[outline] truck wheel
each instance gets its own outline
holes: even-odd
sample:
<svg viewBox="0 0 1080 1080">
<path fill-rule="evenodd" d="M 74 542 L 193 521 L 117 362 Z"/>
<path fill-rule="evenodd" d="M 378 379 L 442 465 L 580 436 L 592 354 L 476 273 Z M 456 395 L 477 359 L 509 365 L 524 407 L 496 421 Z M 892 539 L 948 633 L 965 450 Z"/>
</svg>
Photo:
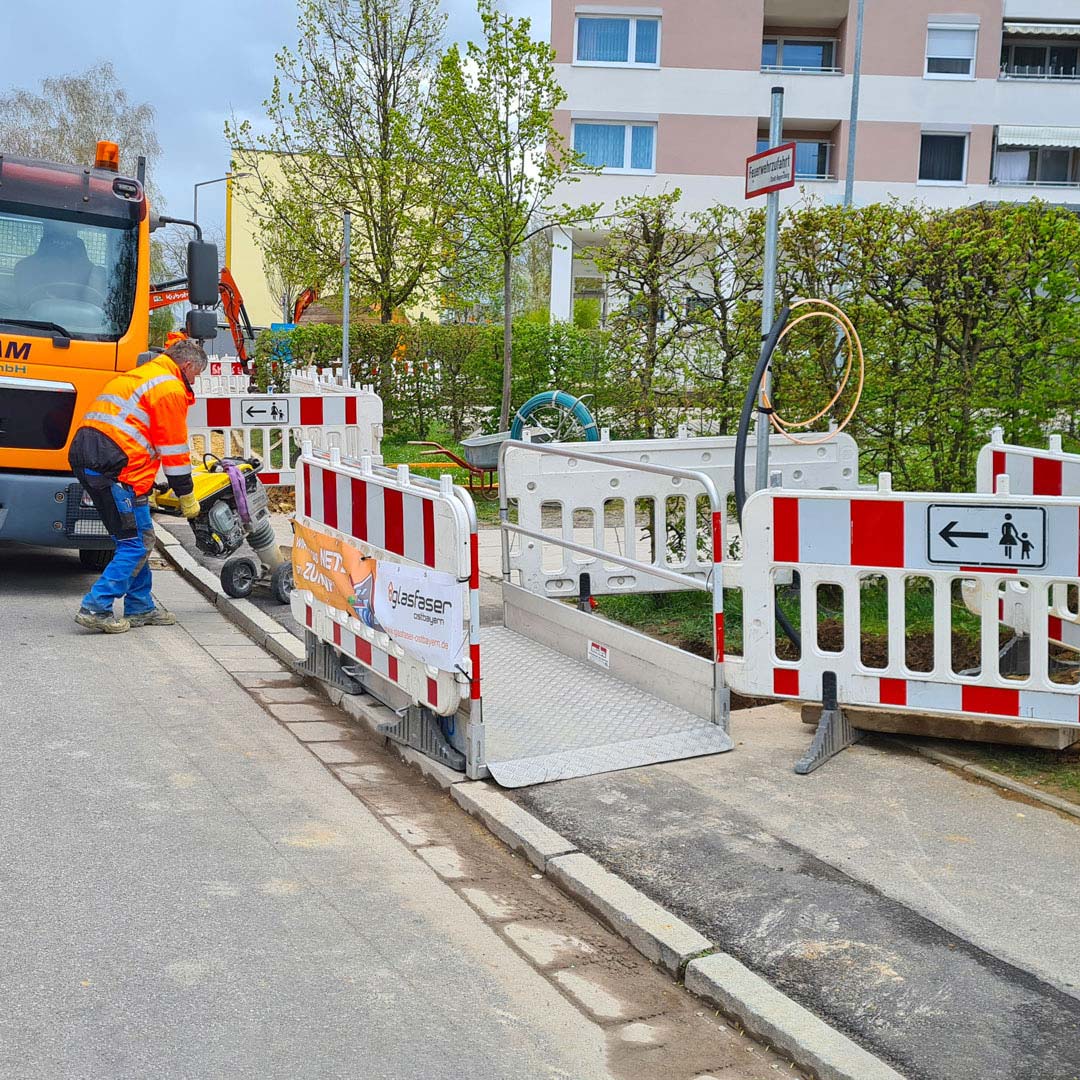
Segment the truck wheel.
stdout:
<svg viewBox="0 0 1080 1080">
<path fill-rule="evenodd" d="M 79 549 L 79 562 L 85 570 L 98 573 L 102 572 L 111 560 L 115 549 Z"/>
<path fill-rule="evenodd" d="M 291 562 L 285 562 L 275 568 L 271 576 L 271 592 L 280 604 L 286 605 L 290 603 L 290 597 L 294 587 Z"/>
<path fill-rule="evenodd" d="M 253 560 L 245 556 L 238 556 L 227 560 L 220 570 L 220 580 L 223 588 L 227 595 L 233 598 L 245 598 L 251 593 L 255 583 L 259 576 L 260 568 Z"/>
</svg>

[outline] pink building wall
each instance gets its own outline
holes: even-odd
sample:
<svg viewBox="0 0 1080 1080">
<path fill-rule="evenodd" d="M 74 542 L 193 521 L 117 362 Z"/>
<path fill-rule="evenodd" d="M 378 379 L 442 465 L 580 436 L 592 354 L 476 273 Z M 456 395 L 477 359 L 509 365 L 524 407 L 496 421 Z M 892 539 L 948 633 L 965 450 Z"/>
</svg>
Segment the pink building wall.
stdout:
<svg viewBox="0 0 1080 1080">
<path fill-rule="evenodd" d="M 1002 0 L 888 0 L 882 2 L 866 4 L 863 55 L 863 71 L 877 75 L 920 77 L 924 74 L 926 37 L 930 16 L 946 22 L 949 15 L 980 16 L 976 63 L 976 78 L 997 78 L 1000 64 Z"/>
</svg>

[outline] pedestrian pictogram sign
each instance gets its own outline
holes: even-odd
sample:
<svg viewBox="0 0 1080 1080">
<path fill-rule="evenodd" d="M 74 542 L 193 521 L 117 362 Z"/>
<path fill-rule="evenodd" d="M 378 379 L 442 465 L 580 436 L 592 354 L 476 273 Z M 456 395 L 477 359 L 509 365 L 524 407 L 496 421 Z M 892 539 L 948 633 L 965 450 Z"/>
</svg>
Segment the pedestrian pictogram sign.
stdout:
<svg viewBox="0 0 1080 1080">
<path fill-rule="evenodd" d="M 747 199 L 795 186 L 795 167 L 796 145 L 793 141 L 765 150 L 746 159 L 746 182 L 745 195 Z"/>
<path fill-rule="evenodd" d="M 285 397 L 259 397 L 243 403 L 241 409 L 241 417 L 243 425 L 264 426 L 273 426 L 286 425 L 290 423 L 289 408 L 289 399 Z"/>
<path fill-rule="evenodd" d="M 1040 568 L 1046 565 L 1046 510 L 1038 507 L 983 506 L 932 504 L 927 510 L 928 559 L 930 563 L 978 566 Z"/>
</svg>

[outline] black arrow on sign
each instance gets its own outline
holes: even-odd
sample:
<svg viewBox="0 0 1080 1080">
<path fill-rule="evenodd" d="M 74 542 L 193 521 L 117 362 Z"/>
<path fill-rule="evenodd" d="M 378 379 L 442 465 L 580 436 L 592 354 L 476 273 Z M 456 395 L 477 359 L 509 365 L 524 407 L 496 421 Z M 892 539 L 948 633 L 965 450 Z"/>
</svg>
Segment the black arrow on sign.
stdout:
<svg viewBox="0 0 1080 1080">
<path fill-rule="evenodd" d="M 254 415 L 262 415 L 266 414 L 267 410 L 265 409 L 256 409 L 252 406 L 249 405 L 245 411 L 245 415 L 249 416 Z"/>
<path fill-rule="evenodd" d="M 939 536 L 950 546 L 954 548 L 959 546 L 954 542 L 954 538 L 988 539 L 990 534 L 986 532 L 972 532 L 956 531 L 957 521 L 953 521 L 949 523 L 940 531 Z"/>
</svg>

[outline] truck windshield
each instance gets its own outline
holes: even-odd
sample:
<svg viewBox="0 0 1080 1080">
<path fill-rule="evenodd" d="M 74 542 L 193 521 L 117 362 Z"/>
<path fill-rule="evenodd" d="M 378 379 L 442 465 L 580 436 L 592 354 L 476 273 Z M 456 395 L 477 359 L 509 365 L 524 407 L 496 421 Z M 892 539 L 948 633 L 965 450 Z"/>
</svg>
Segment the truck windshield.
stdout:
<svg viewBox="0 0 1080 1080">
<path fill-rule="evenodd" d="M 126 332 L 131 319 L 136 285 L 138 233 L 135 224 L 103 217 L 71 216 L 50 210 L 0 203 L 0 330 L 18 327 L 23 333 L 52 335 L 58 332 L 79 340 L 116 341 Z"/>
</svg>

